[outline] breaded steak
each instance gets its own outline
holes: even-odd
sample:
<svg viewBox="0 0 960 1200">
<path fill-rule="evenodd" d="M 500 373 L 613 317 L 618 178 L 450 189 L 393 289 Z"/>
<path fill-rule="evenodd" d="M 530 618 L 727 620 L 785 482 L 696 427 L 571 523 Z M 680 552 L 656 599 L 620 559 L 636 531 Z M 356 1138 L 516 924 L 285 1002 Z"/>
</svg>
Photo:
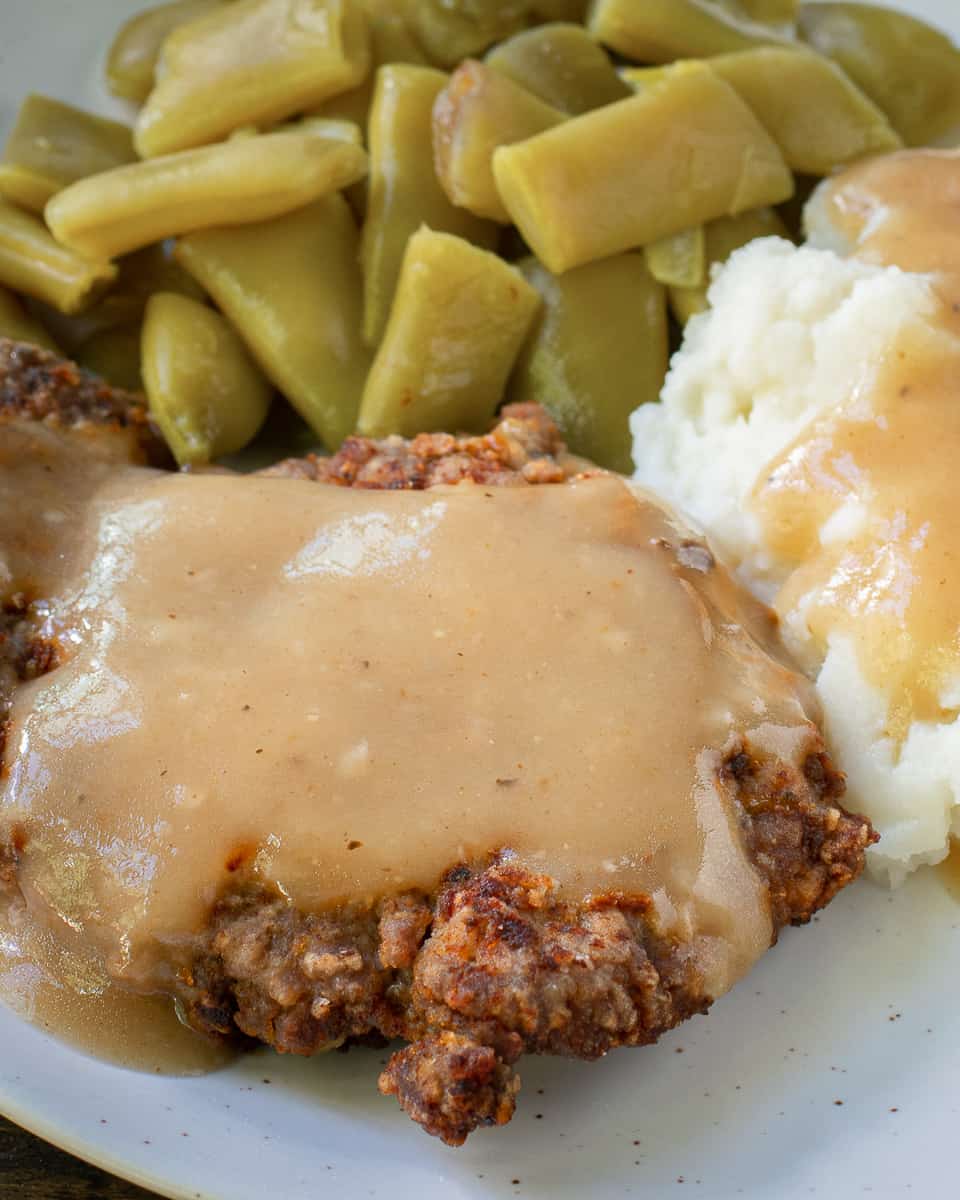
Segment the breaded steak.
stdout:
<svg viewBox="0 0 960 1200">
<path fill-rule="evenodd" d="M 90 931 L 108 973 L 126 987 L 170 993 L 194 1027 L 211 1036 L 303 1055 L 378 1039 L 404 1039 L 379 1081 L 420 1126 L 456 1146 L 475 1128 L 509 1121 L 520 1085 L 515 1065 L 524 1053 L 596 1058 L 616 1047 L 644 1045 L 713 1002 L 790 923 L 803 923 L 861 872 L 871 827 L 842 808 L 843 778 L 830 761 L 805 684 L 778 651 L 773 623 L 678 520 L 616 479 L 568 456 L 548 415 L 536 405 L 508 407 L 488 436 L 349 439 L 336 456 L 287 461 L 255 477 L 175 475 L 146 467 L 163 456 L 138 399 L 110 391 L 43 352 L 0 343 L 0 566 L 5 604 L 0 624 L 0 700 L 5 729 L 2 870 L 11 901 L 42 922 L 49 909 Z M 71 846 L 119 846 L 108 869 L 89 856 L 81 888 L 55 895 L 44 870 L 67 826 Z M 65 804 L 68 786 L 86 797 L 82 816 Z M 268 534 L 237 545 L 262 517 Z M 66 516 L 55 506 L 70 482 Z"/>
</svg>

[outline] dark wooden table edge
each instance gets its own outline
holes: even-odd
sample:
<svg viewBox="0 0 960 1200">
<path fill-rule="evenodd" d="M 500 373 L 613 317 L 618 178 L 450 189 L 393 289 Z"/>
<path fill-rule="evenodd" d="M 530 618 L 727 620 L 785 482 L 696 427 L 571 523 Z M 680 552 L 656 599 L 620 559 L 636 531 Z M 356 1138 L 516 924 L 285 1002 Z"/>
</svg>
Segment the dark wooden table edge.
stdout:
<svg viewBox="0 0 960 1200">
<path fill-rule="evenodd" d="M 48 1143 L 0 1115 L 0 1197 L 4 1200 L 156 1200 L 156 1194 L 118 1178 Z"/>
</svg>

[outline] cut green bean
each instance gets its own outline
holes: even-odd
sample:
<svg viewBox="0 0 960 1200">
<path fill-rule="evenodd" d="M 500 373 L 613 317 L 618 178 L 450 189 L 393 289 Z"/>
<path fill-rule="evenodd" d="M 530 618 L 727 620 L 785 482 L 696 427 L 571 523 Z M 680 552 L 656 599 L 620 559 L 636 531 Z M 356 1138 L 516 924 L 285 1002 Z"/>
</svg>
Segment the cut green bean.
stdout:
<svg viewBox="0 0 960 1200">
<path fill-rule="evenodd" d="M 362 289 L 357 228 L 345 199 L 335 194 L 286 216 L 261 224 L 212 230 L 190 235 L 177 243 L 175 258 L 208 292 L 241 335 L 263 371 L 332 450 L 354 429 L 360 399 L 371 358 L 361 338 Z"/>
<path fill-rule="evenodd" d="M 547 105 L 510 79 L 473 60 L 467 60 L 453 73 L 448 84 L 439 95 L 433 108 L 433 142 L 436 173 L 451 202 L 477 215 L 505 224 L 510 224 L 510 216 L 499 197 L 492 166 L 493 154 L 498 147 L 529 138 L 566 120 L 565 114 Z"/>
<path fill-rule="evenodd" d="M 834 60 L 883 112 L 908 146 L 954 145 L 960 142 L 960 51 L 946 35 L 922 21 L 899 11 L 870 4 L 850 3 L 805 3 L 801 5 L 799 25 L 802 37 L 821 53 Z"/>
<path fill-rule="evenodd" d="M 517 271 L 495 255 L 479 249 L 460 238 L 422 228 L 409 241 L 389 325 L 370 372 L 360 409 L 358 428 L 363 435 L 378 437 L 393 434 L 411 436 L 423 431 L 481 431 L 487 428 L 502 397 L 508 377 L 541 304 L 536 292 Z"/>
<path fill-rule="evenodd" d="M 701 225 L 661 239 L 648 245 L 644 249 L 647 265 L 654 279 L 665 285 L 689 287 L 699 286 L 704 281 L 706 268 L 704 227 Z"/>
<path fill-rule="evenodd" d="M 738 249 L 757 238 L 772 236 L 789 238 L 787 227 L 773 208 L 760 208 L 734 217 L 722 218 L 704 226 L 705 263 L 706 267 L 703 283 L 693 287 L 673 286 L 669 289 L 670 308 L 677 320 L 683 325 L 694 315 L 708 309 L 707 295 L 712 267 L 725 261 Z"/>
<path fill-rule="evenodd" d="M 795 35 L 800 0 L 712 0 L 713 4 L 726 12 L 735 20 L 755 22 L 760 25 L 770 27 L 787 38 Z"/>
<path fill-rule="evenodd" d="M 330 119 L 337 119 L 354 123 L 362 130 L 366 130 L 374 90 L 375 74 L 371 72 L 359 86 L 333 96 L 307 115 Z"/>
<path fill-rule="evenodd" d="M 117 276 L 109 290 L 79 315 L 67 318 L 57 314 L 46 315 L 55 337 L 71 355 L 76 356 L 82 347 L 94 343 L 103 335 L 122 329 L 139 328 L 148 299 L 156 291 L 177 292 L 198 300 L 205 300 L 205 292 L 168 254 L 164 246 L 158 243 L 116 261 Z"/>
<path fill-rule="evenodd" d="M 329 97 L 359 85 L 371 67 L 367 22 L 362 10 L 350 0 L 235 0 L 227 5 L 176 29 L 165 41 L 158 81 L 138 117 L 135 135 L 136 150 L 145 158 L 216 142 L 241 125 L 272 123 L 314 108 Z"/>
<path fill-rule="evenodd" d="M 307 114 L 297 120 L 281 124 L 272 128 L 269 132 L 282 132 L 307 133 L 323 139 L 348 143 L 361 148 L 364 146 L 364 129 L 358 123 L 345 118 L 329 117 L 317 114 Z M 238 136 L 235 131 L 232 137 Z"/>
<path fill-rule="evenodd" d="M 588 28 L 596 39 L 634 62 L 664 63 L 683 58 L 699 58 L 741 50 L 781 39 L 782 31 L 778 23 L 765 23 L 755 19 L 762 0 L 754 0 L 748 12 L 744 5 L 713 0 L 595 0 L 588 17 Z"/>
<path fill-rule="evenodd" d="M 272 394 L 270 384 L 254 363 L 240 337 L 220 314 L 201 304 L 175 293 L 156 293 L 148 303 L 142 333 L 142 374 L 151 414 L 180 465 L 199 464 L 241 450 L 256 436 L 266 417 Z"/>
<path fill-rule="evenodd" d="M 263 128 L 253 125 L 241 126 L 231 132 L 226 141 L 243 140 L 269 133 L 294 133 L 309 134 L 332 141 L 345 142 L 362 148 L 364 144 L 364 130 L 357 122 L 341 117 L 328 117 L 313 112 L 291 120 L 271 125 Z"/>
<path fill-rule="evenodd" d="M 464 59 L 481 54 L 492 45 L 525 27 L 528 20 L 530 6 L 528 0 L 416 0 L 411 9 L 411 17 L 415 34 L 432 62 L 445 67 L 452 67 Z"/>
<path fill-rule="evenodd" d="M 396 63 L 428 65 L 428 58 L 413 32 L 412 5 L 404 3 L 400 0 L 361 0 L 369 22 L 374 66 Z"/>
<path fill-rule="evenodd" d="M 360 86 L 332 97 L 317 109 L 317 115 L 341 118 L 357 122 L 362 130 L 366 131 L 374 92 L 376 69 L 383 65 L 398 64 L 429 65 L 429 60 L 411 31 L 405 8 L 398 0 L 388 0 L 381 4 L 372 4 L 368 1 L 365 5 L 370 28 L 372 68 Z"/>
<path fill-rule="evenodd" d="M 279 132 L 252 136 L 137 163 L 77 182 L 53 198 L 46 208 L 46 221 L 59 242 L 90 256 L 113 257 L 178 234 L 204 228 L 267 220 L 361 179 L 366 171 L 366 154 L 359 146 L 340 140 L 330 140 L 305 132 Z"/>
<path fill-rule="evenodd" d="M 766 47 L 712 58 L 709 65 L 738 92 L 777 143 L 788 165 L 796 172 L 823 176 L 864 156 L 900 149 L 902 142 L 882 111 L 829 59 L 802 49 Z"/>
<path fill-rule="evenodd" d="M 629 415 L 640 404 L 657 399 L 667 370 L 668 338 L 665 289 L 653 279 L 640 252 L 617 255 L 555 276 L 531 257 L 519 265 L 523 273 L 544 298 L 544 312 L 534 335 L 527 343 L 511 379 L 508 394 L 510 401 L 537 401 L 545 405 L 557 421 L 570 450 L 612 470 L 629 473 L 633 470 Z"/>
<path fill-rule="evenodd" d="M 0 286 L 0 338 L 36 345 L 59 353 L 59 349 L 54 340 L 43 326 L 31 316 L 27 312 L 12 293 Z"/>
<path fill-rule="evenodd" d="M 57 242 L 37 216 L 0 200 L 0 284 L 20 293 L 42 301 L 63 313 L 73 314 L 90 305 L 116 277 L 117 268 L 107 261 L 96 261 L 86 258 Z"/>
<path fill-rule="evenodd" d="M 48 200 L 66 186 L 80 179 L 136 160 L 129 126 L 91 114 L 40 94 L 31 94 L 23 101 L 0 163 L 0 193 L 21 206 L 41 213 Z"/>
<path fill-rule="evenodd" d="M 387 322 L 407 242 L 421 224 L 491 247 L 497 238 L 496 226 L 452 204 L 436 176 L 432 144 L 433 106 L 450 78 L 440 71 L 412 65 L 392 65 L 379 68 L 368 132 L 370 159 L 367 212 L 363 229 L 362 254 L 364 273 L 364 337 L 370 346 L 378 345 Z"/>
<path fill-rule="evenodd" d="M 577 115 L 627 97 L 631 91 L 620 77 L 606 53 L 581 26 L 561 23 L 544 25 L 522 32 L 493 48 L 486 56 L 487 65 L 509 77 L 548 104 L 569 114 Z"/>
<path fill-rule="evenodd" d="M 401 0 L 363 0 L 370 24 L 373 68 L 359 87 L 333 97 L 324 103 L 317 111 L 317 117 L 341 118 L 356 122 L 360 126 L 365 145 L 376 80 L 376 70 L 382 65 L 399 64 L 428 65 L 427 57 L 413 36 L 407 14 L 407 5 Z M 351 207 L 361 223 L 366 217 L 368 185 L 365 179 L 347 189 L 346 195 Z"/>
<path fill-rule="evenodd" d="M 108 52 L 106 71 L 107 84 L 113 94 L 138 104 L 144 101 L 154 86 L 156 66 L 163 43 L 173 30 L 222 6 L 227 0 L 174 0 L 174 2 L 148 9 L 130 18 L 119 30 Z"/>
<path fill-rule="evenodd" d="M 776 145 L 737 94 L 704 63 L 682 63 L 656 72 L 656 78 L 636 96 L 572 119 L 527 141 L 496 150 L 493 169 L 502 200 L 533 252 L 556 274 L 590 261 L 647 244 L 714 219 L 787 199 L 793 192 L 793 179 Z"/>
</svg>

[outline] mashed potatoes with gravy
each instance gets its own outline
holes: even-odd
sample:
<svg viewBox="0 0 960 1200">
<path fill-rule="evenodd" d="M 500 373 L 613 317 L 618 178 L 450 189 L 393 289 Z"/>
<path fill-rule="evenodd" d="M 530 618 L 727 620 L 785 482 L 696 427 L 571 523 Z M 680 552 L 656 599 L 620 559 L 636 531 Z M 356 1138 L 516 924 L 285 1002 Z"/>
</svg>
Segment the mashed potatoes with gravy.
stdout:
<svg viewBox="0 0 960 1200">
<path fill-rule="evenodd" d="M 940 626 L 926 618 L 950 581 L 940 567 L 953 552 L 952 503 L 937 542 L 924 506 L 955 486 L 950 478 L 960 441 L 947 442 L 953 418 L 943 407 L 943 430 L 936 425 L 924 464 L 896 424 L 910 388 L 889 376 L 900 360 L 928 363 L 942 355 L 960 367 L 960 337 L 940 321 L 945 302 L 933 276 L 884 265 L 876 252 L 845 258 L 830 250 L 765 238 L 736 253 L 713 281 L 710 310 L 690 322 L 664 388 L 662 405 L 644 405 L 631 417 L 637 478 L 703 525 L 717 549 L 780 614 L 785 640 L 818 684 L 828 736 L 849 779 L 848 806 L 871 817 L 882 839 L 871 852 L 873 871 L 895 883 L 914 867 L 943 859 L 960 822 L 960 601 L 954 639 L 944 633 L 952 611 L 944 607 Z M 885 437 L 886 449 L 871 459 L 861 448 Z M 843 243 L 827 226 L 832 244 Z"/>
</svg>

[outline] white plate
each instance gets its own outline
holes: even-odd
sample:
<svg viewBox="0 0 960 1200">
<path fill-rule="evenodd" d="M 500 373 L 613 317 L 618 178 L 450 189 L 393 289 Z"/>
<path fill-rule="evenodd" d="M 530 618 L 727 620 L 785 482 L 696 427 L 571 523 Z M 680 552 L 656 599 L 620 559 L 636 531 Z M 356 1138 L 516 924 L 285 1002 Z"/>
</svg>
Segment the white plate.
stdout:
<svg viewBox="0 0 960 1200">
<path fill-rule="evenodd" d="M 53 1143 L 171 1197 L 211 1200 L 313 1200 L 317 1197 L 452 1200 L 505 1197 L 584 1198 L 699 1196 L 711 1199 L 797 1200 L 801 1197 L 955 1197 L 954 1141 L 960 1092 L 960 1013 L 955 998 L 960 971 L 959 907 L 931 872 L 892 895 L 865 883 L 848 892 L 808 929 L 789 932 L 738 990 L 650 1050 L 617 1052 L 598 1064 L 528 1060 L 519 1110 L 510 1128 L 476 1134 L 465 1148 L 455 1152 L 424 1136 L 374 1086 L 381 1056 L 365 1050 L 304 1063 L 260 1054 L 204 1079 L 173 1079 L 134 1074 L 93 1061 L 59 1044 L 0 1006 L 0 1110 Z M 123 0 L 0 0 L 0 137 L 5 133 L 22 94 L 34 89 L 111 112 L 99 81 L 101 58 L 114 28 L 139 5 Z M 960 36 L 960 15 L 953 0 L 916 0 L 901 5 Z"/>
</svg>

